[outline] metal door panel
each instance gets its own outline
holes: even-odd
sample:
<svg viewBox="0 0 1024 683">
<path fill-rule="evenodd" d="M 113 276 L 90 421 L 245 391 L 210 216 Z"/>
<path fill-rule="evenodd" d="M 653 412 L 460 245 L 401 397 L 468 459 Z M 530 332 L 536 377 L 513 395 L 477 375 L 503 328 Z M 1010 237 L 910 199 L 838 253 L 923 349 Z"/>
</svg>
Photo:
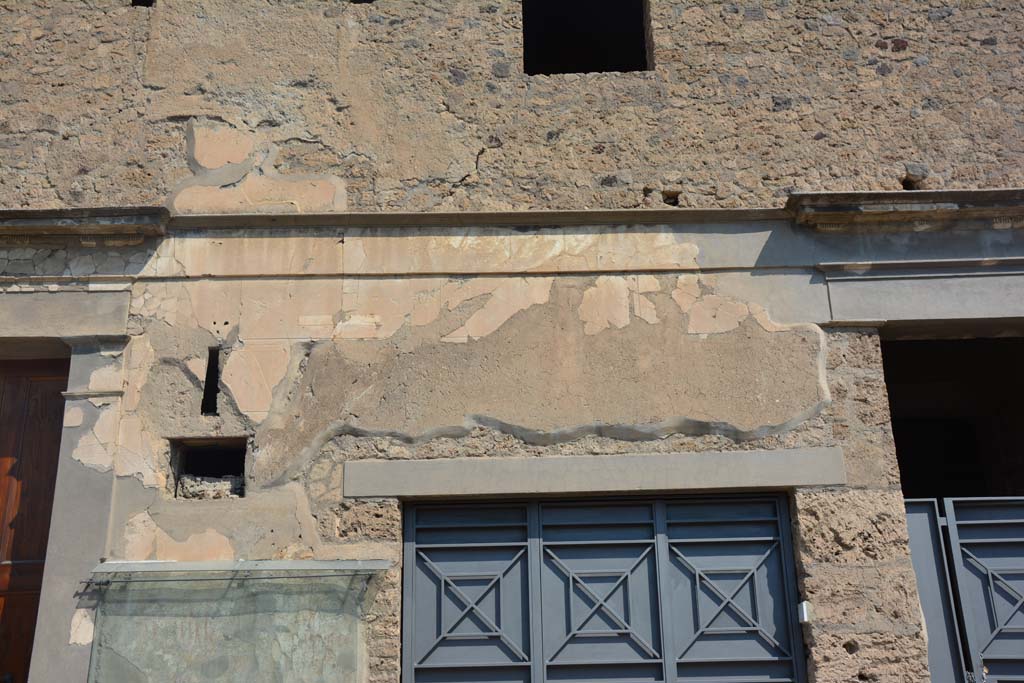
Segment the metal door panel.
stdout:
<svg viewBox="0 0 1024 683">
<path fill-rule="evenodd" d="M 782 511 L 775 500 L 746 502 L 729 501 L 669 506 L 666 519 L 669 560 L 663 577 L 669 593 L 665 604 L 674 627 L 674 640 L 671 652 L 677 664 L 677 677 L 682 680 L 698 677 L 702 679 L 755 677 L 765 681 L 796 681 L 802 655 L 794 647 L 793 599 L 787 586 L 786 559 L 782 548 L 790 548 L 782 534 Z"/>
<path fill-rule="evenodd" d="M 976 678 L 983 678 L 991 683 L 1007 681 L 1024 681 L 1024 498 L 962 498 L 946 500 L 945 506 L 968 645 Z"/>
<path fill-rule="evenodd" d="M 543 656 L 548 680 L 659 680 L 662 675 L 653 505 L 545 505 L 541 506 Z"/>
<path fill-rule="evenodd" d="M 907 520 L 912 560 L 928 637 L 928 661 L 932 683 L 963 683 L 965 679 L 961 646 L 942 535 L 943 520 L 935 499 L 906 501 Z"/>
<path fill-rule="evenodd" d="M 464 509 L 433 507 L 414 511 L 411 526 L 412 543 L 406 543 L 407 584 L 415 602 L 407 623 L 409 656 L 406 662 L 421 672 L 417 680 L 446 681 L 481 681 L 482 670 L 504 671 L 497 680 L 527 680 L 530 661 L 527 546 L 527 519 L 525 506 L 476 507 L 471 515 Z"/>
<path fill-rule="evenodd" d="M 403 678 L 406 683 L 599 681 L 609 683 L 671 682 L 684 679 L 779 682 L 803 680 L 803 654 L 795 614 L 795 585 L 785 501 L 779 496 L 457 506 L 422 505 L 411 507 L 406 517 Z"/>
</svg>

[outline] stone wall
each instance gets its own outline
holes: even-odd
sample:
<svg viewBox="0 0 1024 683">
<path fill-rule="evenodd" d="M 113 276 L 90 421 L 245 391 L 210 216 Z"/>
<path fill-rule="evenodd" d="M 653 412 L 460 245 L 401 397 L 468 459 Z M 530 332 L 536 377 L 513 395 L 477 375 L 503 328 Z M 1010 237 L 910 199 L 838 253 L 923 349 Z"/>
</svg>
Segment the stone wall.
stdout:
<svg viewBox="0 0 1024 683">
<path fill-rule="evenodd" d="M 777 206 L 791 190 L 900 190 L 902 180 L 927 188 L 1021 186 L 1024 182 L 1022 105 L 1024 10 L 1019 3 L 997 1 L 906 3 L 814 0 L 720 3 L 650 0 L 655 69 L 645 72 L 526 77 L 522 70 L 521 10 L 518 0 L 272 2 L 158 0 L 153 8 L 129 7 L 127 0 L 6 0 L 0 4 L 0 144 L 5 168 L 0 177 L 0 208 L 33 208 L 168 203 L 177 212 L 475 210 L 613 208 L 675 205 L 696 207 Z"/>
<path fill-rule="evenodd" d="M 568 230 L 434 229 L 396 234 L 384 229 L 187 231 L 159 239 L 52 238 L 48 243 L 10 243 L 0 248 L 4 297 L 120 295 L 130 300 L 126 342 L 108 339 L 76 370 L 75 385 L 94 397 L 68 404 L 64 437 L 76 466 L 112 477 L 113 490 L 106 558 L 128 560 L 387 559 L 396 565 L 380 579 L 365 619 L 369 681 L 397 683 L 400 651 L 401 505 L 395 499 L 344 499 L 344 464 L 355 459 L 550 456 L 584 459 L 595 454 L 695 452 L 840 445 L 845 452 L 848 486 L 800 490 L 792 497 L 801 591 L 818 611 L 807 632 L 814 681 L 923 679 L 926 675 L 925 644 L 907 540 L 878 341 L 874 330 L 824 330 L 811 322 L 777 324 L 771 310 L 723 287 L 718 275 L 698 269 L 698 248 L 682 231 L 593 227 Z M 196 501 L 174 498 L 169 438 L 241 436 L 249 439 L 246 497 Z M 220 347 L 223 360 L 217 416 L 200 409 L 209 348 Z M 772 301 L 772 287 L 760 279 L 762 301 Z M 72 648 L 89 645 L 71 631 Z"/>
</svg>

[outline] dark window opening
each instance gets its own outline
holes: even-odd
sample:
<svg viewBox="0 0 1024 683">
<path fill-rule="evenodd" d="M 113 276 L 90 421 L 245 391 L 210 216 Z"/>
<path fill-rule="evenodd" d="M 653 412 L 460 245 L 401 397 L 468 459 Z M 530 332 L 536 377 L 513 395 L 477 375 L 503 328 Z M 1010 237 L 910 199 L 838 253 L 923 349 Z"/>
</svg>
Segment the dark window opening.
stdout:
<svg viewBox="0 0 1024 683">
<path fill-rule="evenodd" d="M 524 69 L 527 74 L 541 74 L 644 71 L 652 68 L 649 52 L 648 12 L 645 0 L 523 0 L 524 54 Z"/>
<path fill-rule="evenodd" d="M 181 498 L 210 499 L 245 496 L 245 464 L 247 440 L 244 436 L 239 438 L 191 439 L 172 440 L 172 467 L 175 483 L 175 496 Z"/>
<path fill-rule="evenodd" d="M 886 382 L 903 492 L 906 498 L 932 498 L 1024 495 L 1024 461 L 1020 445 L 1024 439 L 1024 339 L 997 339 L 885 341 L 882 347 Z"/>
<path fill-rule="evenodd" d="M 217 401 L 219 390 L 220 373 L 219 368 L 219 363 L 220 351 L 219 347 L 210 347 L 208 354 L 208 361 L 203 391 L 201 406 L 201 413 L 204 415 L 218 415 Z"/>
</svg>

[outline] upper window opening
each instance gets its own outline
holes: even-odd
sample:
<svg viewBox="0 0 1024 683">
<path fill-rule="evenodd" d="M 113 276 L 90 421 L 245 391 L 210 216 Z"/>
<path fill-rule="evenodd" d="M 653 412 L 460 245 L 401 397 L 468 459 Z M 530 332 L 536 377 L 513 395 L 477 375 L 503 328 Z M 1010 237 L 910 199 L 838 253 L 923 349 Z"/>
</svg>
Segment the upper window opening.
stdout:
<svg viewBox="0 0 1024 683">
<path fill-rule="evenodd" d="M 648 15 L 646 0 L 523 0 L 524 52 L 524 69 L 527 74 L 540 74 L 641 71 L 650 69 L 648 38 Z"/>
<path fill-rule="evenodd" d="M 245 496 L 245 462 L 247 447 L 247 437 L 222 437 L 218 438 L 178 439 L 171 440 L 171 464 L 175 479 L 175 498 L 213 499 Z"/>
<path fill-rule="evenodd" d="M 1024 378 L 1024 338 L 883 341 L 882 350 L 893 431 L 903 491 L 906 498 L 1024 496 L 1024 459 L 1020 455 L 1024 401 L 1020 388 Z"/>
</svg>

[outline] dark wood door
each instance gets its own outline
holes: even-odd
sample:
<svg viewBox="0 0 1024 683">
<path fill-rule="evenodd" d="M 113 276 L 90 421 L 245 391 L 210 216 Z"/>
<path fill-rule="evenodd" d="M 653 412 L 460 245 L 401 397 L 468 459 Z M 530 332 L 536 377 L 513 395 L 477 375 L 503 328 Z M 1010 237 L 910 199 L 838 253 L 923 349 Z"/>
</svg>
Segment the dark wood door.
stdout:
<svg viewBox="0 0 1024 683">
<path fill-rule="evenodd" d="M 62 427 L 64 401 L 61 393 L 67 386 L 68 360 L 20 360 L 16 361 L 0 361 L 0 683 L 25 683 L 27 679 L 46 551 Z"/>
</svg>

